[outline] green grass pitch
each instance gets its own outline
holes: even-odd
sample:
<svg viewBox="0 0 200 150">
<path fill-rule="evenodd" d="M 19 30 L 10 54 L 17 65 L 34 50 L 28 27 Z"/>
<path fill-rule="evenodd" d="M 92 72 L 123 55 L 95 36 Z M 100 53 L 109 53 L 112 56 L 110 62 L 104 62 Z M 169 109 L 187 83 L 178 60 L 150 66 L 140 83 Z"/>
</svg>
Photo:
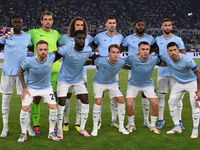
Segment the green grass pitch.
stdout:
<svg viewBox="0 0 200 150">
<path fill-rule="evenodd" d="M 68 132 L 64 132 L 64 140 L 57 142 L 52 141 L 47 138 L 48 132 L 48 107 L 41 100 L 41 109 L 40 126 L 41 134 L 40 136 L 30 137 L 23 143 L 17 143 L 21 130 L 20 131 L 19 117 L 21 105 L 21 101 L 20 96 L 16 95 L 15 91 L 12 97 L 9 121 L 9 125 L 10 131 L 8 137 L 4 138 L 0 138 L 0 150 L 37 150 L 35 149 L 41 150 L 45 149 L 50 150 L 63 150 L 61 149 L 73 150 L 128 150 L 132 149 L 137 150 L 189 150 L 199 149 L 200 138 L 190 140 L 190 136 L 192 131 L 192 117 L 191 106 L 190 106 L 188 93 L 186 93 L 183 102 L 184 106 L 183 107 L 182 118 L 185 129 L 182 134 L 168 135 L 167 136 L 166 131 L 170 130 L 173 126 L 172 120 L 171 120 L 167 103 L 169 95 L 167 95 L 166 100 L 165 114 L 164 117 L 166 122 L 163 129 L 161 130 L 161 134 L 157 135 L 151 132 L 146 128 L 143 127 L 143 116 L 141 100 L 141 94 L 139 94 L 136 100 L 135 113 L 135 121 L 137 128 L 136 132 L 132 133 L 128 135 L 124 135 L 120 134 L 116 128 L 111 127 L 111 120 L 110 103 L 107 92 L 106 93 L 103 102 L 102 122 L 102 126 L 99 132 L 97 137 L 86 138 L 79 135 L 77 131 L 76 132 L 74 128 L 75 118 L 75 110 L 76 100 L 74 96 L 71 100 L 70 107 L 70 129 Z M 89 117 L 87 123 L 86 130 L 91 133 L 93 124 L 92 121 L 92 112 L 94 101 L 92 82 L 92 78 L 95 72 L 94 70 L 88 70 L 88 87 L 90 106 L 90 110 Z M 121 70 L 119 74 L 120 87 L 122 91 L 125 99 L 127 84 L 128 72 L 125 70 Z M 153 77 L 155 84 L 157 79 L 157 69 L 154 70 Z M 2 129 L 2 116 L 0 116 L 0 132 Z M 200 60 L 195 60 L 199 67 Z M 127 117 L 126 115 L 125 126 L 127 123 Z M 0 98 L 0 104 L 2 99 Z"/>
</svg>

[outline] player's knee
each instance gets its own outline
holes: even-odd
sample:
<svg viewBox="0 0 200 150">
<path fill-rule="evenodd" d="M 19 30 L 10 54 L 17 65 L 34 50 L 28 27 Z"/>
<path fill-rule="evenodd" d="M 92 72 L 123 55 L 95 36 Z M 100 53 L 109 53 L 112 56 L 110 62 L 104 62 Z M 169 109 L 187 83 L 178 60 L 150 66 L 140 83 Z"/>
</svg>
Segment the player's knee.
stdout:
<svg viewBox="0 0 200 150">
<path fill-rule="evenodd" d="M 31 106 L 22 106 L 22 110 L 26 112 L 28 112 L 29 111 L 29 107 Z"/>
<path fill-rule="evenodd" d="M 35 97 L 34 97 L 33 101 L 35 104 L 39 104 L 42 97 L 41 96 L 37 96 Z"/>
<path fill-rule="evenodd" d="M 56 104 L 49 104 L 49 108 L 53 110 L 56 110 L 57 109 Z"/>
<path fill-rule="evenodd" d="M 72 93 L 67 93 L 67 99 L 70 99 L 72 95 Z"/>
<path fill-rule="evenodd" d="M 100 105 L 101 105 L 102 99 L 100 98 L 96 98 L 95 100 L 95 104 Z"/>
<path fill-rule="evenodd" d="M 66 97 L 58 97 L 58 104 L 61 106 L 65 106 L 65 103 Z"/>
<path fill-rule="evenodd" d="M 124 102 L 124 101 L 123 97 L 116 97 L 115 99 L 118 103 L 123 104 Z"/>
<path fill-rule="evenodd" d="M 85 104 L 89 104 L 88 98 L 88 94 L 80 94 L 76 96 L 78 97 L 77 98 L 81 100 L 81 103 Z"/>
<path fill-rule="evenodd" d="M 129 100 L 127 100 L 127 108 L 133 108 L 133 102 Z"/>
</svg>

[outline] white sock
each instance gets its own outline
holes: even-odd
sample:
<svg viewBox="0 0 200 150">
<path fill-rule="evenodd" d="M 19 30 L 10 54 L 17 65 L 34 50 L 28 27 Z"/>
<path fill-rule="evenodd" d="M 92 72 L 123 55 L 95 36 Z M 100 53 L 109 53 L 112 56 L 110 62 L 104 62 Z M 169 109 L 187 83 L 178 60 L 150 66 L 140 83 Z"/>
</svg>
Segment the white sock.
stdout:
<svg viewBox="0 0 200 150">
<path fill-rule="evenodd" d="M 101 105 L 94 104 L 93 109 L 93 127 L 96 128 L 97 128 L 100 115 L 101 107 Z"/>
<path fill-rule="evenodd" d="M 31 105 L 29 108 L 28 115 L 27 124 L 27 128 L 30 128 L 31 126 L 30 121 L 31 123 Z"/>
<path fill-rule="evenodd" d="M 155 127 L 156 122 L 157 120 L 157 116 L 151 116 L 151 127 Z"/>
<path fill-rule="evenodd" d="M 60 130 L 62 130 L 63 116 L 65 106 L 62 106 L 58 104 L 57 109 L 57 128 Z"/>
<path fill-rule="evenodd" d="M 182 120 L 181 116 L 182 112 L 183 104 L 182 102 L 182 98 L 180 98 L 177 102 L 177 116 L 178 120 Z"/>
<path fill-rule="evenodd" d="M 27 127 L 28 117 L 28 113 L 30 112 L 26 112 L 22 110 L 21 109 L 20 115 L 20 119 L 21 133 L 27 134 L 26 133 Z"/>
<path fill-rule="evenodd" d="M 102 112 L 103 100 L 101 102 L 101 108 L 99 117 L 99 121 L 97 122 L 102 122 L 102 120 L 101 116 Z"/>
<path fill-rule="evenodd" d="M 64 122 L 65 124 L 69 123 L 69 118 L 70 104 L 70 99 L 66 99 L 65 103 L 64 116 Z"/>
<path fill-rule="evenodd" d="M 57 119 L 57 109 L 49 109 L 49 133 L 55 132 L 54 131 L 54 127 L 56 123 Z"/>
<path fill-rule="evenodd" d="M 173 99 L 169 99 L 168 103 L 171 117 L 173 121 L 175 126 L 178 125 L 179 125 L 179 121 L 177 117 L 177 105 L 175 104 L 175 100 Z"/>
<path fill-rule="evenodd" d="M 75 125 L 80 125 L 81 123 L 81 110 L 82 104 L 80 99 L 77 99 L 76 110 L 76 121 Z"/>
<path fill-rule="evenodd" d="M 158 112 L 159 120 L 163 120 L 164 119 L 164 115 L 165 101 L 165 95 L 167 94 L 160 94 L 159 92 L 158 97 L 158 103 L 159 111 Z"/>
<path fill-rule="evenodd" d="M 128 115 L 128 125 L 131 126 L 135 126 L 134 119 L 134 115 L 129 117 Z"/>
<path fill-rule="evenodd" d="M 81 119 L 80 130 L 85 129 L 85 126 L 88 118 L 89 110 L 89 104 L 83 104 L 82 102 L 81 115 Z"/>
<path fill-rule="evenodd" d="M 150 106 L 149 108 L 150 104 L 148 98 L 142 98 L 143 111 L 144 115 L 144 122 L 147 122 L 149 119 L 149 110 Z"/>
<path fill-rule="evenodd" d="M 118 105 L 116 100 L 113 98 L 110 100 L 110 104 L 112 116 L 112 122 L 117 122 L 118 109 Z"/>
<path fill-rule="evenodd" d="M 3 124 L 3 128 L 8 128 L 8 120 L 9 114 L 10 104 L 11 98 L 11 94 L 3 94 L 2 97 L 2 112 Z"/>
<path fill-rule="evenodd" d="M 193 124 L 193 128 L 197 128 L 198 130 L 199 124 L 199 115 L 200 113 L 199 108 L 193 108 L 192 111 Z"/>
<path fill-rule="evenodd" d="M 124 128 L 124 124 L 125 112 L 125 104 L 123 103 L 124 104 L 119 104 L 118 102 L 118 114 L 119 122 L 119 126 L 120 128 Z"/>
</svg>

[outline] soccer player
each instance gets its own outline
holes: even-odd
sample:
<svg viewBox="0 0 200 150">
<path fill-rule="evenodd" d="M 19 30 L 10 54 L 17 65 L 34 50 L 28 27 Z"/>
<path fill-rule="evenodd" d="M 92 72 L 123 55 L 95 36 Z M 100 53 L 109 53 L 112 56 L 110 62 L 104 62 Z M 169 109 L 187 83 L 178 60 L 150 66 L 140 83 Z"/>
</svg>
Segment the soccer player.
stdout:
<svg viewBox="0 0 200 150">
<path fill-rule="evenodd" d="M 63 139 L 63 132 L 62 128 L 63 116 L 65 106 L 65 102 L 67 98 L 67 94 L 70 87 L 73 87 L 76 95 L 81 102 L 81 118 L 80 129 L 79 134 L 80 134 L 86 137 L 90 137 L 91 136 L 85 129 L 85 125 L 88 117 L 89 109 L 88 92 L 83 80 L 83 67 L 88 57 L 92 56 L 92 50 L 90 46 L 86 45 L 85 44 L 86 33 L 83 31 L 79 30 L 74 33 L 74 41 L 76 42 L 62 47 L 58 50 L 58 52 L 63 58 L 63 63 L 58 75 L 58 85 L 57 89 L 58 99 L 58 118 L 57 123 L 58 131 L 57 136 L 61 139 Z"/>
<path fill-rule="evenodd" d="M 93 109 L 93 130 L 91 134 L 93 136 L 97 136 L 98 132 L 98 123 L 101 111 L 101 107 L 103 92 L 107 90 L 108 90 L 110 97 L 110 99 L 114 98 L 117 102 L 118 106 L 119 129 L 119 133 L 120 132 L 124 134 L 129 134 L 129 133 L 124 127 L 125 107 L 123 96 L 119 88 L 119 86 L 116 80 L 116 76 L 120 69 L 124 67 L 126 61 L 121 58 L 119 58 L 120 52 L 120 48 L 117 44 L 113 44 L 109 46 L 108 51 L 108 55 L 110 56 L 104 57 L 100 57 L 96 59 L 94 63 L 97 67 L 97 70 L 93 78 L 93 87 L 95 98 L 95 103 Z"/>
<path fill-rule="evenodd" d="M 74 35 L 75 31 L 80 30 L 84 31 L 86 34 L 85 45 L 88 45 L 92 43 L 93 41 L 93 37 L 88 34 L 88 29 L 86 21 L 81 17 L 75 17 L 70 23 L 68 29 L 68 34 L 64 34 L 59 40 L 59 44 L 62 45 L 69 45 L 73 43 L 74 43 Z M 69 131 L 69 117 L 70 103 L 70 99 L 72 95 L 72 92 L 73 88 L 71 87 L 68 92 L 67 97 L 65 104 L 64 117 L 64 122 L 63 131 Z M 81 105 L 81 101 L 78 99 L 77 98 L 76 111 L 76 119 L 75 128 L 78 132 L 80 129 Z M 84 67 L 83 74 L 83 78 L 86 85 L 87 85 L 87 72 L 86 67 Z"/>
<path fill-rule="evenodd" d="M 11 18 L 11 25 L 14 29 L 14 34 L 6 38 L 0 37 L 0 44 L 4 45 L 4 66 L 2 72 L 0 90 L 2 94 L 2 110 L 3 128 L 2 132 L 0 136 L 2 137 L 6 137 L 9 131 L 8 122 L 10 106 L 11 97 L 13 92 L 15 83 L 16 83 L 17 94 L 21 96 L 22 90 L 21 83 L 20 83 L 18 75 L 18 70 L 22 62 L 26 57 L 27 51 L 27 47 L 32 45 L 31 40 L 31 36 L 28 34 L 22 31 L 22 24 L 23 26 L 22 18 L 18 15 L 16 15 Z M 30 135 L 34 136 L 34 132 L 32 130 L 30 126 L 30 121 L 27 129 Z"/>
<path fill-rule="evenodd" d="M 159 103 L 158 101 L 159 109 L 159 114 L 158 129 L 161 129 L 163 126 L 165 122 L 164 119 L 164 114 L 165 100 L 165 96 L 167 92 L 168 94 L 168 88 L 170 87 L 172 88 L 174 83 L 175 83 L 171 73 L 167 66 L 165 67 L 158 67 L 158 77 L 157 81 L 158 95 Z M 163 35 L 157 37 L 156 39 L 156 43 L 159 49 L 159 54 L 162 55 L 167 53 L 167 44 L 171 42 L 176 42 L 180 51 L 180 52 L 185 53 L 185 47 L 183 42 L 181 38 L 177 36 L 172 33 L 173 26 L 172 25 L 172 21 L 168 18 L 166 18 L 162 20 L 161 28 L 163 33 Z M 178 111 L 178 115 L 180 126 L 181 124 L 182 129 L 184 129 L 182 122 L 181 116 L 182 110 L 183 105 L 181 99 L 177 107 Z M 182 99 L 184 95 L 184 92 L 181 98 Z"/>
<path fill-rule="evenodd" d="M 136 97 L 140 91 L 144 93 L 144 95 L 148 98 L 151 105 L 151 120 L 150 131 L 152 131 L 157 134 L 160 134 L 160 131 L 156 128 L 155 124 L 157 120 L 158 108 L 158 100 L 153 83 L 152 77 L 152 73 L 154 69 L 155 65 L 157 65 L 160 63 L 160 59 L 156 56 L 152 55 L 149 55 L 150 50 L 150 46 L 148 42 L 144 41 L 139 43 L 138 48 L 138 54 L 135 54 L 127 57 L 126 63 L 131 66 L 131 75 L 128 81 L 127 96 L 126 94 L 127 103 L 128 125 L 128 132 L 132 132 L 136 130 L 136 127 L 134 121 L 134 116 L 135 118 L 133 105 Z"/>
<path fill-rule="evenodd" d="M 134 55 L 134 54 L 138 53 L 138 44 L 143 41 L 144 41 L 148 42 L 150 46 L 154 46 L 153 45 L 155 42 L 154 38 L 152 36 L 145 33 L 146 28 L 145 27 L 145 21 L 141 19 L 139 19 L 135 21 L 134 28 L 136 33 L 130 35 L 125 38 L 122 44 L 123 48 L 125 47 L 128 48 L 128 56 Z M 142 92 L 142 101 L 144 117 L 144 127 L 150 127 L 149 118 L 149 101 Z M 130 79 L 130 74 L 131 72 L 129 70 L 129 77 Z M 134 104 L 133 108 L 135 106 Z"/>
<path fill-rule="evenodd" d="M 54 51 L 57 50 L 57 43 L 61 36 L 58 32 L 58 31 L 51 29 L 54 21 L 52 12 L 46 11 L 44 12 L 43 12 L 40 19 L 42 26 L 42 28 L 38 29 L 32 29 L 27 32 L 31 35 L 32 41 L 32 42 L 34 45 L 34 53 L 36 56 L 36 46 L 37 42 L 41 40 L 45 40 L 48 44 L 49 53 Z M 33 121 L 35 134 L 38 135 L 40 134 L 39 126 L 40 108 L 39 101 L 40 103 L 41 97 L 35 97 L 33 101 L 32 108 Z M 51 82 L 54 93 L 57 98 L 56 90 L 57 84 L 57 76 L 60 68 L 59 61 L 57 61 L 52 65 L 51 78 Z"/>
<path fill-rule="evenodd" d="M 41 40 L 36 44 L 37 50 L 36 48 L 37 55 L 33 57 L 30 57 L 23 61 L 20 68 L 19 69 L 19 77 L 23 88 L 22 97 L 22 108 L 20 114 L 21 135 L 17 142 L 21 143 L 25 141 L 27 137 L 26 133 L 27 127 L 26 123 L 30 121 L 30 118 L 28 116 L 28 111 L 31 104 L 35 96 L 39 96 L 44 97 L 44 103 L 47 103 L 49 107 L 49 131 L 48 138 L 53 140 L 54 141 L 59 141 L 59 138 L 55 135 L 54 131 L 54 127 L 56 123 L 57 118 L 57 114 L 56 101 L 55 96 L 53 92 L 50 80 L 51 76 L 51 68 L 56 56 L 56 55 L 52 53 L 48 53 L 48 43 L 45 41 Z M 24 73 L 26 70 L 27 72 L 27 81 L 25 84 Z"/>
<path fill-rule="evenodd" d="M 122 44 L 124 38 L 123 38 L 122 34 L 118 33 L 116 29 L 117 23 L 116 17 L 110 16 L 106 18 L 106 22 L 105 26 L 107 27 L 107 30 L 103 32 L 97 34 L 94 39 L 94 43 L 99 46 L 97 48 L 100 55 L 101 56 L 108 56 L 108 47 L 112 44 L 116 44 L 121 45 L 121 42 Z M 111 108 L 112 118 L 112 122 L 111 126 L 118 128 L 119 128 L 119 124 L 117 122 L 117 118 L 118 110 L 117 106 L 118 106 L 117 102 L 114 98 L 112 99 L 111 100 Z M 99 129 L 101 126 L 101 118 L 100 116 Z M 118 74 L 116 77 L 118 78 Z M 117 80 L 118 82 L 118 79 Z"/>
<path fill-rule="evenodd" d="M 190 103 L 192 108 L 193 128 L 191 136 L 191 138 L 196 138 L 198 137 L 199 117 L 199 109 L 200 108 L 195 105 L 195 98 L 197 95 L 197 99 L 200 100 L 200 71 L 197 66 L 193 59 L 186 55 L 179 53 L 179 51 L 178 44 L 174 42 L 171 42 L 167 44 L 167 52 L 168 54 L 161 55 L 161 59 L 167 64 L 175 80 L 176 81 L 171 90 L 171 92 L 170 97 L 168 102 L 171 116 L 175 126 L 172 130 L 168 131 L 167 130 L 167 134 L 181 133 L 182 131 L 181 127 L 179 123 L 178 113 L 178 109 L 177 109 L 179 102 L 177 102 L 183 100 L 179 97 L 182 97 L 183 93 L 188 90 L 190 97 Z"/>
</svg>

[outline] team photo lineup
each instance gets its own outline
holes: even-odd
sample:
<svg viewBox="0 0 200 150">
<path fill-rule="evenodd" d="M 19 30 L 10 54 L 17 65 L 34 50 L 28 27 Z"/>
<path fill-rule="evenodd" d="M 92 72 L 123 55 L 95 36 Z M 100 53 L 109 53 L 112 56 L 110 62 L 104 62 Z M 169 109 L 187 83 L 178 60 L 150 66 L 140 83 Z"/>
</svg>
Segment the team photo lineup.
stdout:
<svg viewBox="0 0 200 150">
<path fill-rule="evenodd" d="M 95 35 L 94 37 L 89 34 L 88 24 L 84 18 L 79 16 L 73 18 L 68 27 L 68 31 L 62 35 L 56 30 L 52 29 L 54 21 L 54 16 L 52 12 L 48 11 L 43 11 L 40 18 L 41 28 L 36 29 L 32 29 L 26 32 L 22 31 L 23 25 L 23 20 L 21 15 L 13 15 L 10 19 L 10 25 L 1 29 L 0 34 L 0 46 L 4 51 L 4 62 L 1 77 L 0 91 L 2 94 L 2 130 L 0 136 L 2 138 L 9 136 L 9 126 L 8 124 L 11 98 L 15 88 L 21 100 L 21 109 L 19 118 L 20 122 L 21 134 L 16 140 L 19 144 L 25 142 L 29 136 L 36 136 L 40 135 L 40 102 L 42 99 L 49 108 L 49 128 L 48 139 L 55 141 L 65 140 L 64 132 L 69 132 L 69 122 L 70 100 L 74 92 L 76 99 L 76 108 L 70 109 L 76 109 L 75 130 L 82 136 L 91 138 L 101 132 L 102 124 L 102 104 L 105 91 L 109 92 L 111 115 L 105 117 L 111 117 L 111 126 L 118 129 L 119 133 L 125 135 L 132 134 L 136 131 L 135 116 L 135 101 L 140 91 L 142 95 L 142 103 L 144 118 L 143 126 L 147 128 L 151 132 L 155 134 L 161 134 L 163 128 L 166 124 L 164 116 L 165 107 L 169 107 L 169 113 L 174 125 L 166 134 L 172 134 L 181 133 L 185 129 L 181 114 L 183 109 L 183 104 L 182 100 L 186 91 L 189 92 L 189 97 L 192 113 L 192 131 L 190 137 L 193 139 L 198 138 L 200 95 L 200 71 L 194 60 L 186 54 L 185 46 L 182 38 L 172 33 L 173 27 L 173 21 L 169 18 L 163 18 L 159 23 L 163 34 L 155 38 L 151 35 L 145 33 L 146 27 L 146 23 L 144 19 L 140 18 L 134 21 L 133 27 L 134 33 L 124 37 L 121 33 L 117 31 L 117 18 L 111 15 L 106 17 L 105 22 L 106 30 Z M 93 77 L 93 82 L 94 104 L 90 113 L 92 113 L 93 126 L 90 132 L 85 129 L 89 113 L 89 101 L 87 86 L 87 68 L 91 65 L 96 66 L 96 71 Z M 128 85 L 126 95 L 123 95 L 119 86 L 119 73 L 122 68 L 128 70 Z M 157 85 L 154 85 L 152 74 L 156 66 L 158 74 L 157 81 Z M 165 104 L 166 95 L 171 88 L 168 104 Z M 121 52 L 126 52 L 127 57 L 121 57 Z M 128 123 L 124 121 L 127 117 Z"/>
</svg>

